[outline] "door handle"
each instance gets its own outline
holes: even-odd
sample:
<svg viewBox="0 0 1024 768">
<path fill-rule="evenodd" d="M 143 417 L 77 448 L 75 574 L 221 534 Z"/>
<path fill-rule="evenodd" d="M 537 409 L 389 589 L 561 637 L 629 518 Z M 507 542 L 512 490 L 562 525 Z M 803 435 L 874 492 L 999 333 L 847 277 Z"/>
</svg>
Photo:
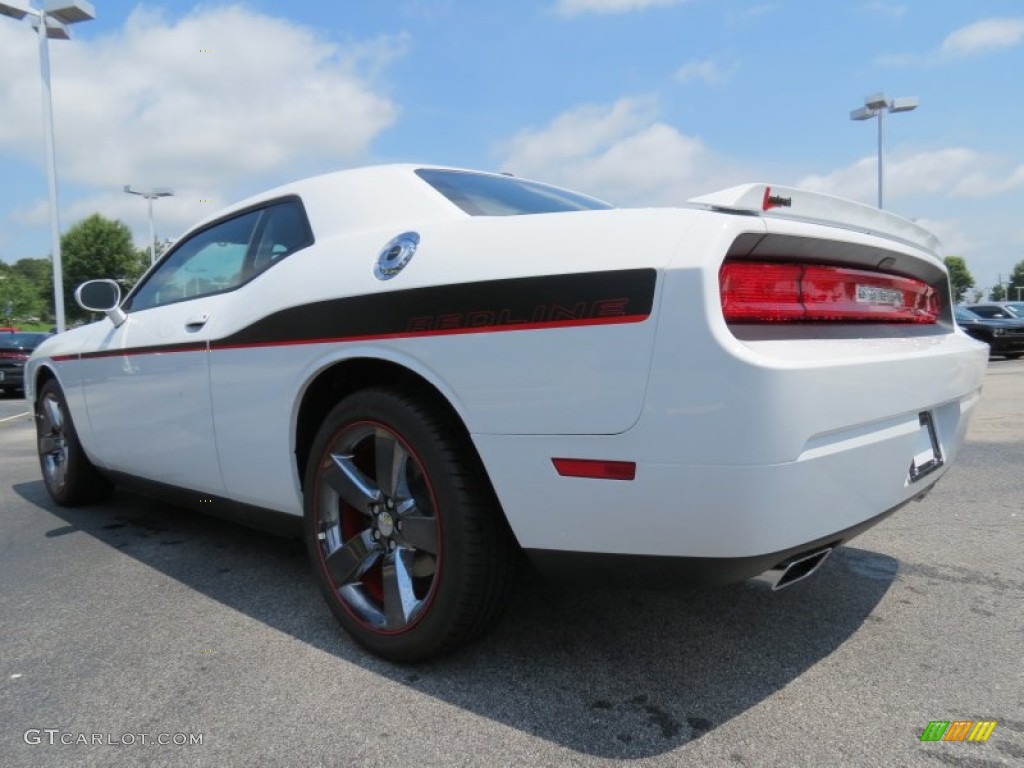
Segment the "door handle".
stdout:
<svg viewBox="0 0 1024 768">
<path fill-rule="evenodd" d="M 203 312 L 186 319 L 185 328 L 188 331 L 197 331 L 203 327 L 209 319 L 210 316 L 208 312 Z"/>
</svg>

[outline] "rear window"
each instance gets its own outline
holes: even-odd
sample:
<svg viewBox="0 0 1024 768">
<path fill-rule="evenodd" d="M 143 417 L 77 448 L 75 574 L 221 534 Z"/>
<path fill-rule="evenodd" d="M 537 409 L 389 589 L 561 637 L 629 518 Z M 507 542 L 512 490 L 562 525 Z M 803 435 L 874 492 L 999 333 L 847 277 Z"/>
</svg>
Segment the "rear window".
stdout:
<svg viewBox="0 0 1024 768">
<path fill-rule="evenodd" d="M 420 169 L 415 172 L 436 190 L 469 215 L 478 216 L 504 216 L 589 210 L 603 210 L 614 207 L 599 200 L 570 191 L 508 176 L 499 176 L 457 171 L 430 169 Z"/>
</svg>

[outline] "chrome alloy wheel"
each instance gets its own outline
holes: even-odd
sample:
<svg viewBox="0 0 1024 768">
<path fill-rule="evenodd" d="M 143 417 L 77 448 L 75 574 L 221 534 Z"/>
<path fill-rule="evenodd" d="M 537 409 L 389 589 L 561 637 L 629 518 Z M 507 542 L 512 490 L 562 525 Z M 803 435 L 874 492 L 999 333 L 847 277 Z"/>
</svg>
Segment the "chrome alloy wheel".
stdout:
<svg viewBox="0 0 1024 768">
<path fill-rule="evenodd" d="M 47 485 L 57 494 L 65 487 L 69 455 L 69 450 L 66 418 L 57 396 L 54 392 L 47 392 L 39 403 L 37 415 L 38 425 L 38 449 Z"/>
<path fill-rule="evenodd" d="M 399 634 L 413 627 L 426 613 L 441 573 L 441 532 L 434 494 L 422 465 L 412 449 L 396 432 L 377 422 L 363 421 L 344 426 L 333 438 L 324 454 L 316 475 L 314 523 L 320 564 L 333 590 L 349 614 L 368 629 L 381 634 Z"/>
</svg>

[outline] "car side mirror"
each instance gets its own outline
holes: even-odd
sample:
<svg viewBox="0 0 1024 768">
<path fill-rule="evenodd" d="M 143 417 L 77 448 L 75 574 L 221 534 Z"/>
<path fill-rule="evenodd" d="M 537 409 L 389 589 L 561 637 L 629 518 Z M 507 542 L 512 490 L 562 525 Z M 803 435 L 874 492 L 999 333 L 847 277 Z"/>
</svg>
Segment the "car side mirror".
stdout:
<svg viewBox="0 0 1024 768">
<path fill-rule="evenodd" d="M 76 302 L 84 309 L 94 312 L 104 312 L 116 328 L 126 321 L 126 314 L 120 309 L 121 297 L 121 288 L 115 281 L 108 279 L 97 279 L 88 281 L 78 286 L 75 292 Z"/>
</svg>

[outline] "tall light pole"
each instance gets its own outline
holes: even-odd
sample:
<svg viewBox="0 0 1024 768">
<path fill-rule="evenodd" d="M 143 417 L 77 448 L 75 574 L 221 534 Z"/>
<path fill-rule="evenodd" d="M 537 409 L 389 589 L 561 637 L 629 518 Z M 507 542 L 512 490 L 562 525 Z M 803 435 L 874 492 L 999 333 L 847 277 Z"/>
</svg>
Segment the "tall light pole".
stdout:
<svg viewBox="0 0 1024 768">
<path fill-rule="evenodd" d="M 19 20 L 29 16 L 31 25 L 38 31 L 40 64 L 43 89 L 43 110 L 49 185 L 55 315 L 57 331 L 64 332 L 65 326 L 64 297 L 57 190 L 55 146 L 48 48 L 48 39 L 70 39 L 67 25 L 95 19 L 95 11 L 92 5 L 84 0 L 45 0 L 40 8 L 35 8 L 20 0 L 0 0 L 0 14 Z"/>
<path fill-rule="evenodd" d="M 912 111 L 918 107 L 920 101 L 915 97 L 906 97 L 889 100 L 884 93 L 877 93 L 865 98 L 864 106 L 850 112 L 850 119 L 856 121 L 863 121 L 877 117 L 878 123 L 877 171 L 878 175 L 878 208 L 883 209 L 884 166 L 883 161 L 884 121 L 885 114 Z"/>
<path fill-rule="evenodd" d="M 155 235 L 153 211 L 153 200 L 162 197 L 173 196 L 174 192 L 169 188 L 163 187 L 147 189 L 138 189 L 134 188 L 130 185 L 124 185 L 124 193 L 139 195 L 145 198 L 148 202 L 148 206 L 149 228 L 150 232 L 149 241 L 149 247 L 151 258 L 151 266 L 155 261 Z"/>
</svg>

